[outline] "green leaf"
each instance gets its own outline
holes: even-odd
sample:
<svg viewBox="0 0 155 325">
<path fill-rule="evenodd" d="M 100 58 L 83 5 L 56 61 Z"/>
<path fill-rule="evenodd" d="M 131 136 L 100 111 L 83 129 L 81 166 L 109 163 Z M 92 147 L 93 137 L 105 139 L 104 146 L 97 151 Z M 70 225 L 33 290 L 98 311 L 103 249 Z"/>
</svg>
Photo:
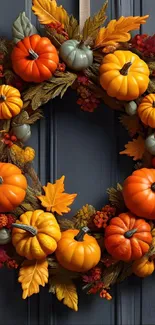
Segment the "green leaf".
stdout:
<svg viewBox="0 0 155 325">
<path fill-rule="evenodd" d="M 34 34 L 38 34 L 37 30 L 36 29 L 31 23 L 27 16 L 26 16 L 25 12 L 21 12 L 18 17 L 13 24 L 12 29 L 13 39 L 15 43 L 17 43 L 21 40 L 25 38 L 23 37 L 29 36 Z"/>
<path fill-rule="evenodd" d="M 117 187 L 115 188 L 112 187 L 107 189 L 107 192 L 109 196 L 109 200 L 112 205 L 119 209 L 119 211 L 123 211 L 122 212 L 125 210 L 125 205 L 122 193 L 122 185 L 118 183 L 117 182 Z"/>
<path fill-rule="evenodd" d="M 70 39 L 74 39 L 78 40 L 80 39 L 79 26 L 78 22 L 74 17 L 72 14 L 69 18 L 69 23 L 66 27 L 66 30 L 68 34 L 69 38 Z"/>
<path fill-rule="evenodd" d="M 63 42 L 64 43 L 66 40 L 66 38 L 61 34 L 57 33 L 55 29 L 49 28 L 46 26 L 45 27 L 45 36 L 47 36 L 51 41 L 53 45 L 57 48 L 59 48 Z"/>
<path fill-rule="evenodd" d="M 120 273 L 122 269 L 122 263 L 121 261 L 116 264 L 111 266 L 111 267 L 106 268 L 104 272 L 103 273 L 103 277 L 102 275 L 103 281 L 105 288 L 109 288 L 111 285 L 115 284 Z"/>
<path fill-rule="evenodd" d="M 73 73 L 69 72 L 63 73 L 65 72 L 59 72 L 57 71 L 53 77 L 48 81 L 40 84 L 39 85 L 30 87 L 23 95 L 24 107 L 25 108 L 31 105 L 32 109 L 35 110 L 39 107 L 46 103 L 51 99 L 55 98 L 55 97 L 60 95 L 60 98 L 62 98 L 67 89 L 73 84 L 77 77 L 77 75 Z"/>
<path fill-rule="evenodd" d="M 107 17 L 106 15 L 106 11 L 108 4 L 108 0 L 106 0 L 100 11 L 92 18 L 93 17 L 89 17 L 86 21 L 83 30 L 83 40 L 87 40 L 88 37 L 90 37 L 94 39 L 96 38 L 99 28 L 103 25 Z"/>
</svg>

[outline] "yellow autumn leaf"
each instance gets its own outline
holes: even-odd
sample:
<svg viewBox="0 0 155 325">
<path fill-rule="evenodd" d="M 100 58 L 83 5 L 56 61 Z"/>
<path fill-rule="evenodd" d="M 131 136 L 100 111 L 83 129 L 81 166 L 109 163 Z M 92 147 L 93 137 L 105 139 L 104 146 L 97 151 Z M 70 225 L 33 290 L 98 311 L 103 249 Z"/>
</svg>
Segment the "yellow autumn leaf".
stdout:
<svg viewBox="0 0 155 325">
<path fill-rule="evenodd" d="M 144 139 L 140 136 L 138 136 L 138 138 L 128 142 L 129 143 L 125 145 L 126 150 L 125 148 L 125 150 L 120 152 L 121 156 L 123 154 L 129 155 L 127 156 L 133 157 L 133 160 L 138 160 L 142 158 L 145 151 L 145 143 Z"/>
<path fill-rule="evenodd" d="M 25 260 L 20 269 L 19 274 L 18 282 L 20 282 L 22 286 L 23 292 L 22 298 L 25 299 L 28 297 L 29 297 L 34 294 L 39 292 L 39 285 L 43 286 L 43 288 L 47 282 L 48 284 L 48 264 L 47 260 L 33 261 L 35 260 L 31 261 Z"/>
<path fill-rule="evenodd" d="M 58 300 L 64 302 L 62 303 L 75 311 L 78 311 L 78 297 L 76 287 L 72 281 L 71 279 L 66 279 L 60 277 L 60 276 L 56 276 L 52 278 L 50 282 L 50 292 L 55 293 Z"/>
<path fill-rule="evenodd" d="M 46 208 L 47 211 L 50 211 L 58 213 L 60 215 L 62 215 L 62 213 L 68 213 L 70 210 L 69 206 L 72 204 L 77 194 L 71 194 L 63 193 L 64 191 L 64 182 L 65 176 L 63 176 L 58 180 L 57 180 L 55 184 L 49 183 L 45 186 L 43 188 L 45 192 L 45 195 L 38 196 L 38 197 L 41 202 L 42 206 Z"/>
<path fill-rule="evenodd" d="M 32 9 L 34 13 L 38 18 L 41 24 L 48 24 L 52 23 L 57 22 L 61 23 L 63 26 L 68 24 L 69 22 L 69 17 L 66 11 L 61 5 L 59 6 L 57 6 L 57 2 L 54 0 L 33 0 L 32 3 L 33 1 Z"/>
<path fill-rule="evenodd" d="M 121 124 L 125 127 L 131 137 L 132 137 L 137 133 L 141 131 L 141 127 L 138 116 L 136 115 L 131 116 L 127 115 L 124 115 L 122 114 L 119 119 Z"/>
<path fill-rule="evenodd" d="M 116 46 L 117 43 L 122 42 L 126 42 L 130 40 L 131 36 L 128 31 L 136 30 L 140 28 L 140 25 L 146 23 L 146 19 L 150 16 L 148 15 L 140 17 L 139 15 L 135 17 L 131 16 L 127 17 L 121 16 L 117 22 L 114 18 L 114 20 L 111 20 L 107 26 L 108 27 L 105 27 L 101 28 L 96 39 L 95 43 L 95 47 L 114 46 Z"/>
</svg>

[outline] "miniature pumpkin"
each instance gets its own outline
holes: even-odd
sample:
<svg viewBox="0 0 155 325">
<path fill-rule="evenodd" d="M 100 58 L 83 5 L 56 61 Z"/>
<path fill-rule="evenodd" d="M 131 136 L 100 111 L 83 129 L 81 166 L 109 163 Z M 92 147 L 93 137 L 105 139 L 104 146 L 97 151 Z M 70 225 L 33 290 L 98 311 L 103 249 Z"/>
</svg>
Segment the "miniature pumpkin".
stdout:
<svg viewBox="0 0 155 325">
<path fill-rule="evenodd" d="M 109 96 L 115 97 L 119 100 L 131 101 L 137 98 L 146 91 L 149 81 L 149 69 L 146 63 L 142 60 L 135 54 L 129 51 L 124 51 L 118 50 L 113 53 L 108 54 L 104 58 L 100 68 L 100 83 L 104 90 L 106 90 Z"/>
<path fill-rule="evenodd" d="M 96 266 L 100 260 L 101 252 L 100 248 L 95 238 L 87 234 L 88 228 L 89 227 L 84 227 L 79 231 L 80 230 L 70 229 L 63 232 L 62 231 L 62 236 L 60 241 L 58 242 L 58 246 L 56 252 L 56 256 L 59 263 L 65 268 L 72 271 L 81 272 L 85 272 Z"/>
<path fill-rule="evenodd" d="M 0 245 L 4 245 L 9 243 L 11 240 L 11 233 L 9 229 L 3 228 L 1 229 L 0 230 Z"/>
<path fill-rule="evenodd" d="M 8 212 L 14 210 L 17 206 L 21 204 L 25 197 L 26 193 L 27 186 L 27 182 L 25 177 L 22 173 L 20 169 L 16 166 L 10 163 L 0 163 L 0 212 Z"/>
<path fill-rule="evenodd" d="M 155 133 L 154 133 L 150 135 L 146 138 L 145 142 L 145 146 L 149 153 L 153 155 L 155 155 Z"/>
<path fill-rule="evenodd" d="M 155 94 L 148 94 L 150 95 L 145 96 L 142 101 L 138 108 L 138 114 L 142 122 L 146 125 L 152 127 L 150 128 L 155 128 Z"/>
<path fill-rule="evenodd" d="M 105 246 L 108 252 L 111 254 L 114 259 L 129 262 L 127 261 L 135 260 L 140 258 L 147 252 L 152 241 L 151 228 L 149 224 L 145 220 L 141 219 L 136 219 L 132 213 L 128 212 L 127 213 L 123 213 L 118 216 L 111 219 L 110 224 L 106 227 L 105 232 Z"/>
<path fill-rule="evenodd" d="M 155 169 L 151 169 L 143 168 L 133 172 L 129 177 L 127 177 L 124 183 L 123 188 L 123 195 L 125 202 L 126 205 L 128 209 L 138 216 L 148 219 L 155 219 Z"/>
<path fill-rule="evenodd" d="M 142 258 L 138 260 L 133 263 L 132 268 L 133 273 L 139 277 L 146 277 L 150 275 L 154 272 L 154 261 L 152 260 L 148 260 L 150 259 L 146 256 L 143 256 Z"/>
<path fill-rule="evenodd" d="M 67 66 L 73 70 L 78 71 L 84 70 L 85 69 L 92 65 L 93 61 L 93 51 L 87 46 L 85 46 L 83 42 L 80 42 L 76 40 L 68 40 L 61 45 L 59 54 L 60 54 L 61 59 L 65 62 Z"/>
<path fill-rule="evenodd" d="M 22 142 L 25 142 L 30 138 L 31 134 L 31 130 L 30 125 L 26 124 L 22 124 L 24 125 L 19 125 L 15 126 L 12 128 L 12 132 L 17 138 L 18 139 Z"/>
<path fill-rule="evenodd" d="M 137 105 L 135 101 L 131 101 L 129 102 L 124 105 L 126 113 L 131 116 L 135 115 L 137 112 Z"/>
<path fill-rule="evenodd" d="M 22 103 L 21 96 L 19 90 L 11 86 L 7 85 L 1 85 L 0 88 L 0 119 L 10 119 L 15 116 L 19 114 L 23 106 L 23 101 Z"/>
<path fill-rule="evenodd" d="M 57 246 L 57 242 L 60 240 L 61 236 L 60 228 L 53 214 L 51 213 L 45 212 L 42 210 L 36 210 L 34 211 L 28 211 L 21 215 L 19 219 L 16 223 L 12 224 L 13 229 L 12 232 L 12 242 L 18 254 L 25 257 L 29 260 L 37 259 L 37 260 L 45 258 L 47 255 L 51 254 L 56 250 Z"/>
<path fill-rule="evenodd" d="M 45 37 L 41 37 L 36 34 L 31 36 L 25 37 L 24 39 L 17 43 L 12 52 L 11 59 L 12 57 L 12 64 L 13 68 L 17 75 L 19 75 L 24 81 L 31 82 L 40 83 L 44 81 L 49 79 L 57 68 L 59 61 L 59 59 L 56 48 L 54 47 L 49 39 Z"/>
</svg>

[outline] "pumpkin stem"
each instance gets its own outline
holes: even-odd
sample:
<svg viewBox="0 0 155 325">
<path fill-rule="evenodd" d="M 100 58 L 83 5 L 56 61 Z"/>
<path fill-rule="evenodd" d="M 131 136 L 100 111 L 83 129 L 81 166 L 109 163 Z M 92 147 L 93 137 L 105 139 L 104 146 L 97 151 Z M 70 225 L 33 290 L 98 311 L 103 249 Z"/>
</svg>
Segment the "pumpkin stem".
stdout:
<svg viewBox="0 0 155 325">
<path fill-rule="evenodd" d="M 0 95 L 0 100 L 1 102 L 6 101 L 6 96 L 4 95 Z"/>
<path fill-rule="evenodd" d="M 120 71 L 120 74 L 124 75 L 125 77 L 128 73 L 128 71 L 130 67 L 132 64 L 131 62 L 127 62 L 127 64 L 126 62 Z"/>
<path fill-rule="evenodd" d="M 37 234 L 37 229 L 31 226 L 22 224 L 13 223 L 12 226 L 14 228 L 16 228 L 24 230 L 30 233 L 31 235 L 36 236 Z"/>
<path fill-rule="evenodd" d="M 85 44 L 83 40 L 81 40 L 77 46 L 79 49 L 82 49 Z"/>
<path fill-rule="evenodd" d="M 155 101 L 152 102 L 152 107 L 155 108 Z"/>
<path fill-rule="evenodd" d="M 151 189 L 154 193 L 155 191 L 155 181 L 153 184 L 152 182 Z"/>
<path fill-rule="evenodd" d="M 75 240 L 81 242 L 79 241 L 83 241 L 83 238 L 85 234 L 89 231 L 89 228 L 87 227 L 83 227 L 79 232 L 74 238 Z"/>
<path fill-rule="evenodd" d="M 29 58 L 33 60 L 34 60 L 38 59 L 39 55 L 34 51 L 32 50 L 34 49 L 29 49 L 30 58 L 29 56 Z"/>
<path fill-rule="evenodd" d="M 0 175 L 0 185 L 4 184 L 3 183 L 3 179 Z"/>
<path fill-rule="evenodd" d="M 135 228 L 130 230 L 126 232 L 125 231 L 124 237 L 129 239 L 130 238 L 137 232 L 137 229 Z"/>
</svg>

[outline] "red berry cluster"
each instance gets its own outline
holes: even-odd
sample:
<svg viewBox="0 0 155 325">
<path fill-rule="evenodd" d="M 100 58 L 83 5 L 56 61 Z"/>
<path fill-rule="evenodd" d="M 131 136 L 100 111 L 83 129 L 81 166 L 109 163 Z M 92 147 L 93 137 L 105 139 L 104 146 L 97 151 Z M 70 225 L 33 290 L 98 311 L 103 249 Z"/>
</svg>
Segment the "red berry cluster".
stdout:
<svg viewBox="0 0 155 325">
<path fill-rule="evenodd" d="M 58 71 L 63 72 L 66 70 L 66 66 L 65 63 L 59 63 L 57 69 Z"/>
<path fill-rule="evenodd" d="M 132 47 L 136 48 L 138 50 L 144 54 L 144 56 L 150 57 L 154 57 L 155 55 L 155 34 L 152 36 L 148 36 L 147 34 L 143 34 L 141 35 L 136 35 L 132 40 Z"/>
<path fill-rule="evenodd" d="M 53 29 L 59 34 L 63 35 L 67 41 L 69 39 L 68 34 L 65 30 L 63 26 L 60 22 L 53 22 L 47 25 L 46 26 L 52 29 Z"/>
<path fill-rule="evenodd" d="M 112 258 L 112 256 L 104 256 L 101 260 L 102 262 L 107 268 L 115 264 L 117 261 Z"/>
<path fill-rule="evenodd" d="M 77 99 L 77 104 L 79 104 L 82 110 L 91 112 L 95 112 L 94 111 L 97 107 L 100 102 L 91 91 L 88 87 L 89 83 L 89 79 L 87 77 L 80 75 L 77 79 L 78 86 L 77 87 L 77 91 L 80 96 L 78 100 Z"/>
<path fill-rule="evenodd" d="M 13 143 L 17 141 L 17 137 L 14 135 L 10 135 L 9 133 L 5 133 L 7 134 L 4 134 L 3 141 L 2 139 L 3 143 L 4 143 L 9 147 L 10 147 L 14 144 Z"/>
<path fill-rule="evenodd" d="M 9 257 L 4 249 L 0 248 L 0 268 L 5 267 L 3 266 L 7 266 L 9 268 L 15 268 L 15 270 L 18 266 L 18 265 L 15 260 Z"/>
</svg>

